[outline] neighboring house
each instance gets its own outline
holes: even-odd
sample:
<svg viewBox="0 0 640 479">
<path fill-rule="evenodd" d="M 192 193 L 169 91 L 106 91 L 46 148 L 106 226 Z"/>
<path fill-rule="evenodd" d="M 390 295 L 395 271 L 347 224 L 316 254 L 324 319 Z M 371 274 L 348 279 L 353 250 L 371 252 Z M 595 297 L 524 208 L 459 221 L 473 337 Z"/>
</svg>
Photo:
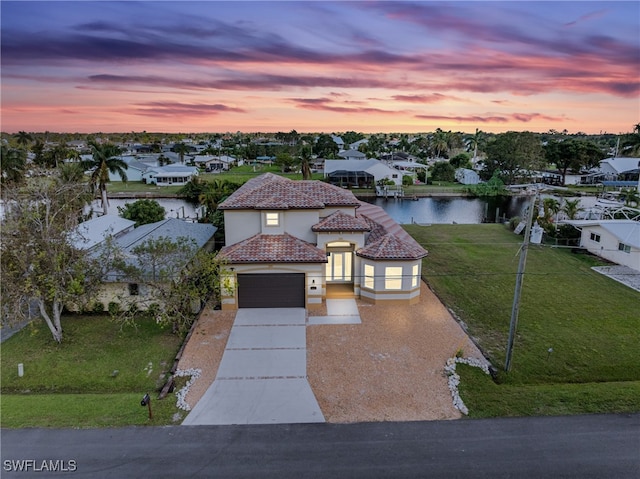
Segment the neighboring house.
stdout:
<svg viewBox="0 0 640 479">
<path fill-rule="evenodd" d="M 383 162 L 376 159 L 358 160 L 330 160 L 326 159 L 324 165 L 324 176 L 333 184 L 341 186 L 364 187 L 372 187 L 378 182 L 384 180 L 391 180 L 396 185 L 402 185 L 402 181 L 403 173 L 396 169 L 392 168 Z"/>
<path fill-rule="evenodd" d="M 320 181 L 295 181 L 268 173 L 248 181 L 218 207 L 224 212 L 226 246 L 219 253 L 231 275 L 223 278 L 222 309 L 232 309 L 250 307 L 305 307 L 341 294 L 376 302 L 413 304 L 419 300 L 421 263 L 427 252 L 379 207 L 361 202 L 349 191 Z"/>
<path fill-rule="evenodd" d="M 455 172 L 455 179 L 460 183 L 466 185 L 474 185 L 479 183 L 480 179 L 479 175 L 476 171 L 469 169 L 462 168 L 458 168 Z"/>
<path fill-rule="evenodd" d="M 125 172 L 127 176 L 127 182 L 137 182 L 142 181 L 144 173 L 149 170 L 149 166 L 139 161 L 133 156 L 124 156 L 120 158 L 126 165 Z M 117 172 L 115 173 L 109 172 L 109 178 L 110 182 L 121 182 L 122 180 L 120 176 Z"/>
<path fill-rule="evenodd" d="M 586 249 L 593 254 L 620 265 L 627 266 L 636 270 L 640 271 L 640 222 L 631 220 L 567 220 L 562 222 L 572 225 L 581 231 L 580 246 Z"/>
<path fill-rule="evenodd" d="M 345 144 L 343 140 L 340 136 L 332 135 L 331 136 L 331 137 L 334 142 L 339 147 L 339 151 L 342 151 L 344 148 Z"/>
<path fill-rule="evenodd" d="M 134 229 L 128 229 L 122 234 L 113 236 L 115 245 L 124 255 L 126 262 L 139 267 L 133 249 L 149 240 L 157 240 L 161 238 L 167 238 L 175 242 L 182 237 L 193 240 L 197 248 L 212 251 L 214 247 L 214 234 L 218 228 L 210 224 L 186 222 L 178 219 L 170 218 L 155 223 L 142 225 Z M 120 303 L 124 301 L 127 304 L 135 303 L 141 309 L 145 309 L 151 304 L 158 301 L 146 285 L 134 282 L 119 272 L 112 271 L 108 274 L 99 294 L 97 301 L 103 304 L 106 310 L 111 302 Z M 100 244 L 96 243 L 92 248 L 96 255 L 100 253 Z M 178 265 L 179 269 L 188 265 Z M 150 275 L 152 266 L 148 266 Z M 95 234 L 90 236 L 96 238 Z"/>
<path fill-rule="evenodd" d="M 362 139 L 348 145 L 350 146 L 348 147 L 353 150 L 359 150 L 359 147 L 364 144 L 367 145 L 368 145 L 369 140 L 367 139 Z"/>
<path fill-rule="evenodd" d="M 73 244 L 77 249 L 90 250 L 104 241 L 109 236 L 114 238 L 118 238 L 132 231 L 135 225 L 135 221 L 129 220 L 116 215 L 106 215 L 97 217 L 84 222 L 80 223 L 72 233 L 71 238 Z"/>
<path fill-rule="evenodd" d="M 351 150 L 347 150 L 341 151 L 337 154 L 338 156 L 347 160 L 366 160 L 367 158 L 365 154 L 361 152 L 356 149 L 349 149 Z"/>
<path fill-rule="evenodd" d="M 190 181 L 193 177 L 198 176 L 199 172 L 198 168 L 179 164 L 171 164 L 160 167 L 150 167 L 142 176 L 142 180 L 148 184 L 155 184 L 158 186 L 179 186 L 184 185 Z"/>
</svg>

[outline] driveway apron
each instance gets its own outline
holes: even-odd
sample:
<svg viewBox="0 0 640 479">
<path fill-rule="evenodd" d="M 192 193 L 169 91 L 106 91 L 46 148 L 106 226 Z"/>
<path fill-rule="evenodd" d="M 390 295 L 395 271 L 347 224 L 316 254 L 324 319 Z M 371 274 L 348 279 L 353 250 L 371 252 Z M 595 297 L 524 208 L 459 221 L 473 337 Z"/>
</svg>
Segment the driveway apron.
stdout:
<svg viewBox="0 0 640 479">
<path fill-rule="evenodd" d="M 304 308 L 249 308 L 238 310 L 215 380 L 183 422 L 183 425 L 277 424 L 282 423 L 311 423 L 324 422 L 324 418 L 308 382 L 306 372 L 306 329 Z"/>
</svg>

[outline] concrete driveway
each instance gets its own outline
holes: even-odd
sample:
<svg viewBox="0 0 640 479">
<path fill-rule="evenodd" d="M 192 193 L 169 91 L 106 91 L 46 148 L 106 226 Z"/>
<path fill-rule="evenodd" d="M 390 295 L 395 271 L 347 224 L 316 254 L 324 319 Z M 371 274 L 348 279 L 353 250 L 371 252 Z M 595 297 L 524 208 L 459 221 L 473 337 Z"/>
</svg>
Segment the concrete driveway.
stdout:
<svg viewBox="0 0 640 479">
<path fill-rule="evenodd" d="M 311 423 L 324 422 L 324 418 L 307 379 L 306 362 L 306 325 L 304 308 L 251 308 L 238 310 L 215 380 L 183 422 L 184 425 L 276 424 L 281 423 Z"/>
</svg>

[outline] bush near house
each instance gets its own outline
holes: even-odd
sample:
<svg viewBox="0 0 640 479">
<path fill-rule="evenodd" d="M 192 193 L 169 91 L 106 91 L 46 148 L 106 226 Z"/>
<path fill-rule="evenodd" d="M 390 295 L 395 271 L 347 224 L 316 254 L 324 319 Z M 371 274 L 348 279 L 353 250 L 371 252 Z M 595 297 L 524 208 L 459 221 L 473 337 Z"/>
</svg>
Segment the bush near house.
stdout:
<svg viewBox="0 0 640 479">
<path fill-rule="evenodd" d="M 640 407 L 640 363 L 637 359 L 640 343 L 639 293 L 591 270 L 591 266 L 604 263 L 594 256 L 572 254 L 571 250 L 532 245 L 529 250 L 523 284 L 517 333 L 512 359 L 512 369 L 508 374 L 503 372 L 518 261 L 517 254 L 523 240 L 503 225 L 440 225 L 425 227 L 407 224 L 406 230 L 430 252 L 423 264 L 423 275 L 437 294 L 466 324 L 470 333 L 499 372 L 495 382 L 475 368 L 461 366 L 457 371 L 463 379 L 459 390 L 473 417 L 639 411 Z"/>
</svg>

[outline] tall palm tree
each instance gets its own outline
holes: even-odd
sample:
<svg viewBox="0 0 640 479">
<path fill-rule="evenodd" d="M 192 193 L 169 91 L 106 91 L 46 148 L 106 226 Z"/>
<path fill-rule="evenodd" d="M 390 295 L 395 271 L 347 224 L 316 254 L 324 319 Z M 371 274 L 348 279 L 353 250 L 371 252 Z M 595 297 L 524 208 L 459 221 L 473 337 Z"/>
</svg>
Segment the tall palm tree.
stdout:
<svg viewBox="0 0 640 479">
<path fill-rule="evenodd" d="M 118 174 L 122 181 L 126 183 L 127 179 L 126 171 L 127 165 L 122 159 L 118 158 L 121 152 L 119 148 L 115 145 L 110 143 L 100 144 L 92 140 L 89 144 L 92 152 L 93 159 L 84 163 L 83 167 L 86 169 L 93 169 L 89 181 L 94 193 L 96 188 L 100 190 L 102 206 L 104 215 L 108 214 L 108 209 L 107 184 L 110 180 L 109 173 Z"/>
<path fill-rule="evenodd" d="M 484 133 L 480 129 L 476 128 L 475 134 L 471 135 L 466 138 L 466 142 L 468 150 L 473 152 L 473 158 L 474 162 L 477 157 L 478 150 L 483 140 Z"/>
<path fill-rule="evenodd" d="M 176 143 L 174 146 L 173 151 L 179 154 L 181 164 L 184 164 L 184 155 L 190 151 L 189 147 L 185 144 L 181 142 L 180 143 Z"/>
<path fill-rule="evenodd" d="M 301 169 L 303 180 L 310 180 L 312 176 L 310 165 L 309 161 L 311 157 L 311 147 L 305 146 L 301 148 L 300 154 L 301 164 Z"/>
</svg>

